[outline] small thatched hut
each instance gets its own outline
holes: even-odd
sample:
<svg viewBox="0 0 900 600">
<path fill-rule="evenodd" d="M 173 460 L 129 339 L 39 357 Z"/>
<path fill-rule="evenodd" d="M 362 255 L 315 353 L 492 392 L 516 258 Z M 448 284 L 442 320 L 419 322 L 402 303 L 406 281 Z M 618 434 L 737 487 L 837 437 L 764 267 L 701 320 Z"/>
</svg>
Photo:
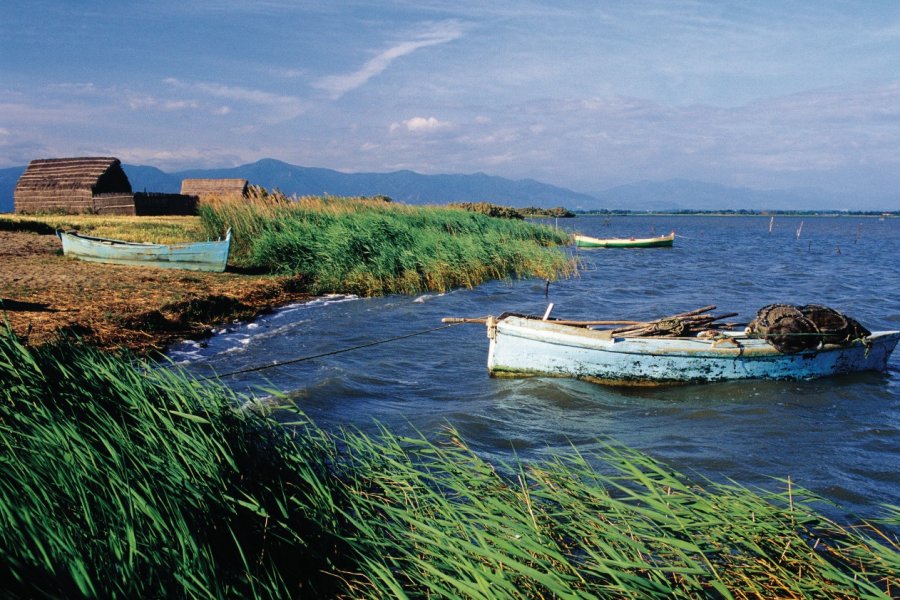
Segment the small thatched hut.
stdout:
<svg viewBox="0 0 900 600">
<path fill-rule="evenodd" d="M 233 179 L 186 179 L 182 180 L 181 195 L 189 195 L 198 196 L 201 200 L 208 196 L 229 197 L 246 197 L 248 193 L 248 180 L 235 178 Z"/>
<path fill-rule="evenodd" d="M 75 158 L 40 159 L 32 161 L 17 183 L 14 193 L 15 213 L 57 212 L 111 214 L 134 214 L 134 204 L 131 185 L 118 159 L 109 157 L 81 157 Z"/>
</svg>

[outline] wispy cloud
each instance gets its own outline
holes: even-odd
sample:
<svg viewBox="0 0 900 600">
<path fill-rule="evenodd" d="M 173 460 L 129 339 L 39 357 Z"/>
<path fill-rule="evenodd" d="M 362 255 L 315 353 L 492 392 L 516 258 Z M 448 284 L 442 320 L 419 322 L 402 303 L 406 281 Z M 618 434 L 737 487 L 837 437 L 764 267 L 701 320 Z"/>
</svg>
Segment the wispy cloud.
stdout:
<svg viewBox="0 0 900 600">
<path fill-rule="evenodd" d="M 590 192 L 642 179 L 687 178 L 757 187 L 829 185 L 825 173 L 849 172 L 861 165 L 895 172 L 900 159 L 894 150 L 900 143 L 900 82 L 865 88 L 830 88 L 774 98 L 731 108 L 697 105 L 684 107 L 623 96 L 530 101 L 498 107 L 496 111 L 471 117 L 456 114 L 450 122 L 423 115 L 389 125 L 393 135 L 380 137 L 377 156 L 386 163 L 367 166 L 376 171 L 399 164 L 417 170 L 429 169 L 433 172 L 474 172 L 489 166 L 495 173 L 514 178 L 529 177 Z M 440 132 L 440 144 L 431 144 L 433 132 Z M 560 177 L 560 165 L 566 165 L 566 180 Z"/>
<path fill-rule="evenodd" d="M 163 82 L 175 88 L 222 99 L 265 107 L 269 109 L 260 120 L 267 123 L 276 123 L 290 120 L 304 113 L 308 108 L 307 103 L 298 97 L 275 94 L 261 90 L 207 82 L 187 82 L 174 78 L 166 78 Z M 226 114 L 230 111 L 230 107 L 220 107 L 216 110 L 221 114 Z"/>
<path fill-rule="evenodd" d="M 358 70 L 349 74 L 327 76 L 320 79 L 313 84 L 316 88 L 324 90 L 334 99 L 339 98 L 348 92 L 360 87 L 384 71 L 397 59 L 410 54 L 420 49 L 453 41 L 461 37 L 465 31 L 463 26 L 458 20 L 449 20 L 432 25 L 426 30 L 416 35 L 413 39 L 401 42 L 381 52 L 367 62 Z"/>
<path fill-rule="evenodd" d="M 199 102 L 192 100 L 165 100 L 157 98 L 153 96 L 145 95 L 141 96 L 135 95 L 128 99 L 129 107 L 133 110 L 143 110 L 176 111 L 196 109 L 200 106 Z"/>
<path fill-rule="evenodd" d="M 181 168 L 186 164 L 202 166 L 211 166 L 236 165 L 247 160 L 234 152 L 208 147 L 188 145 L 180 148 L 160 147 L 126 146 L 119 145 L 106 148 L 107 153 L 115 156 L 128 163 L 137 164 L 150 164 L 162 169 L 171 168 L 175 169 Z"/>
</svg>

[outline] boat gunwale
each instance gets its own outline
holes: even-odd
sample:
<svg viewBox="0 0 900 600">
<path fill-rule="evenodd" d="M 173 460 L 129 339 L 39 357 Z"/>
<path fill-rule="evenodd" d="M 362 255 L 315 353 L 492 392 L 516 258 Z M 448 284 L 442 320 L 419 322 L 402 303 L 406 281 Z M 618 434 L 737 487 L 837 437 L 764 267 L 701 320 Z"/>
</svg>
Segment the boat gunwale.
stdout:
<svg viewBox="0 0 900 600">
<path fill-rule="evenodd" d="M 231 241 L 231 227 L 226 232 L 225 237 L 218 240 L 213 240 L 190 242 L 178 242 L 169 244 L 148 242 L 136 242 L 125 240 L 120 240 L 86 235 L 74 229 L 66 230 L 57 230 L 57 237 L 66 236 L 91 243 L 98 243 L 111 246 L 135 247 L 144 249 L 157 248 L 164 249 L 183 248 L 187 246 L 216 245 Z"/>
</svg>

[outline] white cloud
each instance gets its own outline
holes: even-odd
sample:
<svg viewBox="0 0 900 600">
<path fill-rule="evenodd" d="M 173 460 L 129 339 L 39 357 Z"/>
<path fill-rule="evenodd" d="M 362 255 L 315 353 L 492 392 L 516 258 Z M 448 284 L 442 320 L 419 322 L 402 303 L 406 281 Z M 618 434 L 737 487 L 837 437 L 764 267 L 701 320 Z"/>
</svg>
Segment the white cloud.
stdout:
<svg viewBox="0 0 900 600">
<path fill-rule="evenodd" d="M 365 84 L 372 78 L 386 70 L 396 59 L 410 54 L 419 49 L 449 42 L 460 38 L 463 34 L 463 28 L 459 22 L 455 20 L 438 23 L 410 40 L 399 43 L 380 53 L 368 61 L 357 71 L 346 74 L 323 77 L 312 85 L 327 92 L 334 99 L 339 98 L 345 94 Z"/>
<path fill-rule="evenodd" d="M 199 103 L 195 101 L 185 100 L 164 100 L 156 98 L 152 96 L 132 96 L 128 101 L 129 107 L 133 110 L 143 110 L 178 111 L 199 108 Z"/>
<path fill-rule="evenodd" d="M 91 82 L 64 83 L 56 83 L 47 85 L 46 89 L 71 95 L 90 95 L 95 94 L 101 91 Z"/>
<path fill-rule="evenodd" d="M 437 131 L 451 129 L 452 123 L 441 121 L 434 117 L 414 117 L 405 121 L 392 123 L 390 127 L 391 132 L 404 129 L 409 132 L 414 133 L 429 133 Z"/>
<path fill-rule="evenodd" d="M 295 79 L 306 76 L 308 74 L 306 69 L 292 68 L 279 68 L 269 68 L 268 72 L 277 77 L 287 79 Z"/>
</svg>

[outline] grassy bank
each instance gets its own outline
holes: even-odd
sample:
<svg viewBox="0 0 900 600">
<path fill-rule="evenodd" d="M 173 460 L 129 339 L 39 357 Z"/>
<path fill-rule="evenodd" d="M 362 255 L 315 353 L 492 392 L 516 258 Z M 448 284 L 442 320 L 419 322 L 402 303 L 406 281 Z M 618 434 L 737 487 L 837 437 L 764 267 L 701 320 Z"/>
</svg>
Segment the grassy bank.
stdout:
<svg viewBox="0 0 900 600">
<path fill-rule="evenodd" d="M 142 354 L 164 348 L 175 339 L 207 335 L 213 326 L 238 319 L 247 319 L 278 306 L 307 299 L 311 294 L 331 292 L 367 295 L 405 293 L 473 286 L 494 278 L 563 278 L 574 271 L 574 263 L 555 244 L 567 242 L 566 235 L 553 229 L 440 207 L 409 207 L 376 200 L 336 198 L 304 198 L 292 202 L 280 196 L 260 194 L 247 200 L 202 207 L 203 217 L 112 217 L 93 215 L 0 215 L 0 304 L 16 308 L 6 315 L 15 331 L 36 345 L 70 330 L 104 348 L 128 347 Z M 186 272 L 181 270 L 108 265 L 63 257 L 54 230 L 75 228 L 95 236 L 141 242 L 176 243 L 220 238 L 230 226 L 235 232 L 229 266 L 225 273 Z"/>
<path fill-rule="evenodd" d="M 232 227 L 234 236 L 231 260 L 241 267 L 285 275 L 301 275 L 312 293 L 350 292 L 366 295 L 393 293 L 413 293 L 426 290 L 444 291 L 456 287 L 471 287 L 491 279 L 536 277 L 552 279 L 572 273 L 573 265 L 564 254 L 548 247 L 569 242 L 566 234 L 547 227 L 495 218 L 453 208 L 404 206 L 377 200 L 328 197 L 297 198 L 289 200 L 277 195 L 258 195 L 247 201 L 222 200 L 205 203 L 200 210 L 204 228 L 211 235 Z"/>
<path fill-rule="evenodd" d="M 94 236 L 133 241 L 171 243 L 221 238 L 230 226 L 234 235 L 228 265 L 241 271 L 291 277 L 292 286 L 299 284 L 310 293 L 354 293 L 365 295 L 443 291 L 459 287 L 473 287 L 491 279 L 534 277 L 553 280 L 574 273 L 574 263 L 553 246 L 569 243 L 567 234 L 549 227 L 473 213 L 462 209 L 432 206 L 418 207 L 395 204 L 375 199 L 324 197 L 289 198 L 256 190 L 249 199 L 213 199 L 200 204 L 200 217 L 113 217 L 90 215 L 38 215 L 0 217 L 0 229 L 19 229 L 51 234 L 55 229 L 75 228 Z"/>
<path fill-rule="evenodd" d="M 28 349 L 8 332 L 0 333 L 0 562 L 0 579 L 12 597 L 332 597 L 627 597 L 886 597 L 897 593 L 900 552 L 897 541 L 871 527 L 843 527 L 814 512 L 804 491 L 783 485 L 774 493 L 690 480 L 646 456 L 611 443 L 600 455 L 582 457 L 575 453 L 537 464 L 491 465 L 479 458 L 451 431 L 441 441 L 399 437 L 386 431 L 376 437 L 350 432 L 325 433 L 298 415 L 289 427 L 237 406 L 246 401 L 215 385 L 198 383 L 182 373 L 153 369 L 70 343 Z"/>
</svg>

